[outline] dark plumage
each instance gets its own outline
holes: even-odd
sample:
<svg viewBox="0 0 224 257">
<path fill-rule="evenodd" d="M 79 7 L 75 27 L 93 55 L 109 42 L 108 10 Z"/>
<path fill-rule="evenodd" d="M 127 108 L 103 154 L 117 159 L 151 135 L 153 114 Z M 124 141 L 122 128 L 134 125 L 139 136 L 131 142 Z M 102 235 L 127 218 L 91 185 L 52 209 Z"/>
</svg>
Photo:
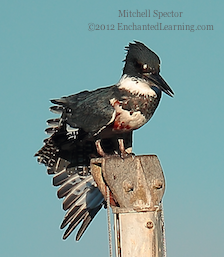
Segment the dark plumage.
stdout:
<svg viewBox="0 0 224 257">
<path fill-rule="evenodd" d="M 90 167 L 90 158 L 97 157 L 113 154 L 120 154 L 122 158 L 131 153 L 132 141 L 132 131 L 142 126 L 151 118 L 159 103 L 162 91 L 171 96 L 173 92 L 159 74 L 160 68 L 160 61 L 157 55 L 140 42 L 130 43 L 126 49 L 127 53 L 122 77 L 116 85 L 98 89 L 93 91 L 86 91 L 66 97 L 50 101 L 55 105 L 51 107 L 51 111 L 61 115 L 60 118 L 48 120 L 49 127 L 45 131 L 52 135 L 44 141 L 44 145 L 36 154 L 39 162 L 46 165 L 49 174 L 54 174 L 53 183 L 55 186 L 59 186 L 58 193 L 58 198 L 64 198 L 63 207 L 67 212 L 60 228 L 68 226 L 63 238 L 67 238 L 80 222 L 83 222 L 77 234 L 76 240 L 79 240 L 85 230 L 96 214 L 105 203 L 102 195 L 92 177 Z"/>
</svg>

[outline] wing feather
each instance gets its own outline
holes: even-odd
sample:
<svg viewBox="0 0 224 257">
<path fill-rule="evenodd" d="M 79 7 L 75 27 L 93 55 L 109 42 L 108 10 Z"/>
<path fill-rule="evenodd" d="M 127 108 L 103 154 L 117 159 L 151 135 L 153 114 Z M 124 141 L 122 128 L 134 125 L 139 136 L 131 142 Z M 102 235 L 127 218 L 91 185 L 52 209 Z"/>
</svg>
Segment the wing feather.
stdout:
<svg viewBox="0 0 224 257">
<path fill-rule="evenodd" d="M 67 97 L 63 97 L 59 99 L 53 100 L 51 102 L 58 105 L 59 107 L 62 106 L 66 109 L 66 117 L 69 124 L 73 127 L 77 127 L 81 128 L 85 131 L 93 135 L 99 131 L 103 127 L 107 125 L 108 123 L 113 121 L 112 117 L 114 117 L 114 113 L 115 111 L 113 107 L 110 103 L 110 100 L 114 98 L 118 99 L 122 98 L 119 89 L 115 86 L 111 86 L 104 88 L 98 89 L 94 91 L 85 91 L 78 94 L 72 95 Z M 54 111 L 57 110 L 57 108 L 54 108 Z"/>
</svg>

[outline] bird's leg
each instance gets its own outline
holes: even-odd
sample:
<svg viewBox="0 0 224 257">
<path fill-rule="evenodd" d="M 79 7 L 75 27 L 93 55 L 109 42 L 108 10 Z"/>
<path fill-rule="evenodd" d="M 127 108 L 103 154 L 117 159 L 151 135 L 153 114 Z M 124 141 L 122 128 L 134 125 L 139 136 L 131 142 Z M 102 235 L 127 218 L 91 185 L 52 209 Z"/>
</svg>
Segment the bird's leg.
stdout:
<svg viewBox="0 0 224 257">
<path fill-rule="evenodd" d="M 123 157 L 127 156 L 127 152 L 125 151 L 124 140 L 125 139 L 121 139 L 119 138 L 118 140 L 119 148 L 121 156 L 121 158 L 125 158 Z"/>
<path fill-rule="evenodd" d="M 95 142 L 96 149 L 98 154 L 102 156 L 103 157 L 107 156 L 106 155 L 106 154 L 102 148 L 101 143 L 101 139 L 97 139 Z"/>
</svg>

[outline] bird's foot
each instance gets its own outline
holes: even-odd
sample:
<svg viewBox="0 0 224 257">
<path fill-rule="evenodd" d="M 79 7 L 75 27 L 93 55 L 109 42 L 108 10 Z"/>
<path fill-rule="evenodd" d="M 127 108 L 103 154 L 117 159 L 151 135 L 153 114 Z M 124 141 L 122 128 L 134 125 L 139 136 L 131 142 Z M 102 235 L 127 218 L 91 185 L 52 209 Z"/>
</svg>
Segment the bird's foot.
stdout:
<svg viewBox="0 0 224 257">
<path fill-rule="evenodd" d="M 118 139 L 120 153 L 120 157 L 123 159 L 127 157 L 135 155 L 131 152 L 131 148 L 129 148 L 125 149 L 124 143 L 124 139 Z"/>
<path fill-rule="evenodd" d="M 135 154 L 131 152 L 132 153 L 125 151 L 120 153 L 120 157 L 123 159 L 128 157 L 132 157 L 130 156 L 134 157 L 135 155 Z"/>
</svg>

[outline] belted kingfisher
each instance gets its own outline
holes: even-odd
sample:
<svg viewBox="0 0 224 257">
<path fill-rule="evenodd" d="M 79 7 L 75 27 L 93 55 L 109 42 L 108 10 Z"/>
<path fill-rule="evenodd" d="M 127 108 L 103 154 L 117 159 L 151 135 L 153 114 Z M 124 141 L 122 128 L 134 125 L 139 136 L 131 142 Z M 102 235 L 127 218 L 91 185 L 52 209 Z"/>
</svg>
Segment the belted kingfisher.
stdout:
<svg viewBox="0 0 224 257">
<path fill-rule="evenodd" d="M 34 155 L 38 157 L 38 162 L 45 164 L 49 174 L 54 174 L 53 181 L 53 185 L 60 186 L 57 193 L 59 198 L 64 198 L 63 207 L 67 212 L 61 225 L 61 228 L 68 227 L 64 234 L 63 239 L 66 239 L 77 226 L 82 222 L 76 237 L 78 241 L 94 217 L 105 203 L 104 199 L 95 182 L 91 174 L 90 165 L 90 159 L 94 157 L 99 157 L 114 154 L 118 154 L 123 158 L 132 152 L 132 132 L 145 124 L 151 118 L 159 103 L 162 91 L 171 96 L 174 94 L 172 90 L 159 74 L 160 70 L 160 61 L 158 56 L 141 42 L 134 41 L 126 47 L 127 52 L 122 76 L 118 83 L 112 86 L 97 89 L 93 91 L 85 91 L 66 97 L 50 101 L 55 105 L 50 108 L 51 111 L 61 115 L 60 118 L 52 119 L 47 121 L 49 127 L 45 131 L 52 136 L 44 140 L 44 146 Z"/>
</svg>

